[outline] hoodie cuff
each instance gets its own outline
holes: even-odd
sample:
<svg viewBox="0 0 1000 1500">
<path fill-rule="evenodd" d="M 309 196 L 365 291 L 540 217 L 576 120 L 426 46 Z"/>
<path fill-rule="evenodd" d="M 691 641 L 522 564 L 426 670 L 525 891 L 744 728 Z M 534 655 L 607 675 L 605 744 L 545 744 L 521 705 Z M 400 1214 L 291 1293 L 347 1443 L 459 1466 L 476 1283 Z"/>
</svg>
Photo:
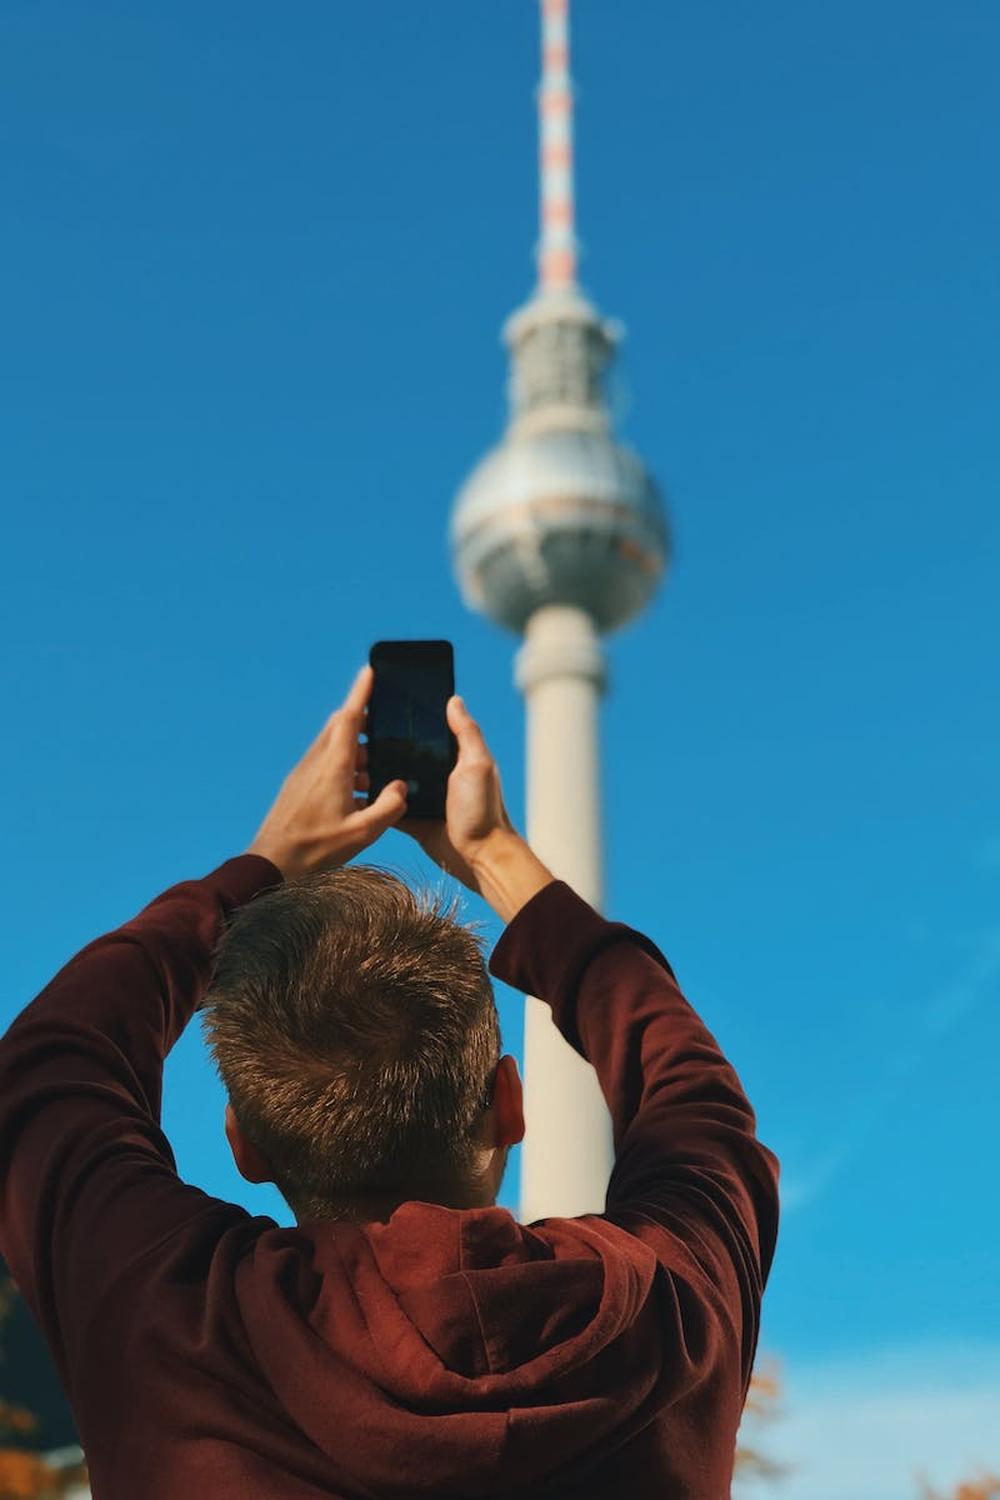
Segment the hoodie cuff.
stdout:
<svg viewBox="0 0 1000 1500">
<path fill-rule="evenodd" d="M 203 883 L 217 895 L 228 911 L 248 903 L 255 896 L 284 882 L 284 877 L 280 869 L 264 856 L 247 853 L 228 860 L 204 878 Z"/>
<path fill-rule="evenodd" d="M 571 1012 L 578 978 L 594 952 L 619 935 L 610 923 L 563 881 L 557 880 L 544 887 L 527 902 L 506 927 L 494 949 L 488 965 L 490 973 L 511 986 L 550 1004 L 554 1021 L 571 1045 L 584 1056 L 575 1017 Z"/>
<path fill-rule="evenodd" d="M 584 970 L 599 951 L 622 941 L 637 945 L 656 959 L 672 977 L 673 971 L 660 949 L 647 937 L 623 923 L 606 919 L 565 883 L 557 880 L 542 888 L 525 904 L 504 930 L 491 955 L 488 967 L 493 976 L 550 1005 L 555 1023 L 571 1046 L 586 1058 L 575 1013 L 576 995 Z"/>
<path fill-rule="evenodd" d="M 547 999 L 556 991 L 569 963 L 578 948 L 589 946 L 595 935 L 608 925 L 603 917 L 563 881 L 555 880 L 545 886 L 527 901 L 506 927 L 494 949 L 489 962 L 490 973 L 527 994 Z"/>
</svg>

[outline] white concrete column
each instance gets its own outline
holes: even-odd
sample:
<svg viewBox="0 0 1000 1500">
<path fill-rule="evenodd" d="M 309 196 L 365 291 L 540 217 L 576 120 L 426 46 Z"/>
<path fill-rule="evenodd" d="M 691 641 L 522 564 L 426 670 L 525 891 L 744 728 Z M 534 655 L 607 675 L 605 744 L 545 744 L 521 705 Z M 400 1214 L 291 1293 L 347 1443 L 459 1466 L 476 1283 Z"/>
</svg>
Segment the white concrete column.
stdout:
<svg viewBox="0 0 1000 1500">
<path fill-rule="evenodd" d="M 541 608 L 530 617 L 516 661 L 516 681 L 526 698 L 527 754 L 527 838 L 540 859 L 596 908 L 602 902 L 602 868 L 598 725 L 599 698 L 606 684 L 605 654 L 590 616 L 578 607 L 554 605 Z M 593 1069 L 561 1038 L 546 1004 L 532 996 L 526 999 L 524 1057 L 526 1134 L 521 1156 L 521 1222 L 548 1216 L 569 1216 L 602 1211 L 613 1155 L 610 1118 Z"/>
</svg>

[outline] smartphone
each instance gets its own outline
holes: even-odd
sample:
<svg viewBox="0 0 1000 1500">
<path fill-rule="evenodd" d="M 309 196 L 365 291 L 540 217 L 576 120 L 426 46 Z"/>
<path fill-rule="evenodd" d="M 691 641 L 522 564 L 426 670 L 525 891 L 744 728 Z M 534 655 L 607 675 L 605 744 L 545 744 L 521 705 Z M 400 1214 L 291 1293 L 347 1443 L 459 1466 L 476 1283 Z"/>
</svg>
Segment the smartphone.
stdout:
<svg viewBox="0 0 1000 1500">
<path fill-rule="evenodd" d="M 446 703 L 454 691 L 453 646 L 446 640 L 376 641 L 368 656 L 375 673 L 367 717 L 369 804 L 375 799 L 386 784 L 400 778 L 408 785 L 407 816 L 444 818 L 448 776 L 456 761 L 457 745 L 446 719 Z"/>
</svg>

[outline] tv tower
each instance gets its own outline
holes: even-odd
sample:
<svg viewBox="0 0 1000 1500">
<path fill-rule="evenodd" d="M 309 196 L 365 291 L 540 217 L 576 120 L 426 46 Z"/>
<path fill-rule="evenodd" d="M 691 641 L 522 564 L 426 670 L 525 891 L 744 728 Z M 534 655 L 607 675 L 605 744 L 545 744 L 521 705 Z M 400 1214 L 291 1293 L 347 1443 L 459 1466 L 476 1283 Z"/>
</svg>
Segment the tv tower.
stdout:
<svg viewBox="0 0 1000 1500">
<path fill-rule="evenodd" d="M 525 696 L 527 739 L 527 836 L 541 860 L 596 907 L 602 902 L 602 874 L 598 705 L 608 677 L 601 636 L 635 617 L 652 597 L 667 564 L 669 538 L 663 504 L 654 482 L 637 455 L 614 438 L 602 380 L 621 331 L 601 317 L 578 286 L 573 181 L 573 95 L 570 75 L 568 0 L 541 0 L 543 78 L 539 91 L 541 228 L 536 290 L 502 330 L 511 359 L 509 424 L 501 441 L 475 468 L 457 497 L 450 524 L 455 566 L 464 601 L 524 638 L 515 662 L 515 682 Z M 593 1070 L 561 1037 L 544 1002 L 526 999 L 524 1059 L 526 1135 L 522 1153 L 521 1220 L 601 1211 L 613 1157 L 609 1116 Z"/>
</svg>

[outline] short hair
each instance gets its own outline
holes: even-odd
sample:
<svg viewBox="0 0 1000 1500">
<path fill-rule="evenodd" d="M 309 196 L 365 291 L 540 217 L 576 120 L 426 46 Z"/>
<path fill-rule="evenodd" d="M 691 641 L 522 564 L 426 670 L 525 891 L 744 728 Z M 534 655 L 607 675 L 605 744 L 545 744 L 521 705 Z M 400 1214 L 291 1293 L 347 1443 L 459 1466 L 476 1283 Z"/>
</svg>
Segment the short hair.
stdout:
<svg viewBox="0 0 1000 1500">
<path fill-rule="evenodd" d="M 299 1219 L 352 1217 L 368 1200 L 441 1199 L 462 1192 L 475 1158 L 476 1130 L 500 1055 L 500 1033 L 496 1005 L 476 924 L 457 921 L 458 897 L 411 888 L 386 868 L 354 864 L 287 882 L 238 909 L 220 944 L 203 1011 L 206 1036 L 241 1131 L 268 1161 L 278 1186 Z"/>
</svg>

